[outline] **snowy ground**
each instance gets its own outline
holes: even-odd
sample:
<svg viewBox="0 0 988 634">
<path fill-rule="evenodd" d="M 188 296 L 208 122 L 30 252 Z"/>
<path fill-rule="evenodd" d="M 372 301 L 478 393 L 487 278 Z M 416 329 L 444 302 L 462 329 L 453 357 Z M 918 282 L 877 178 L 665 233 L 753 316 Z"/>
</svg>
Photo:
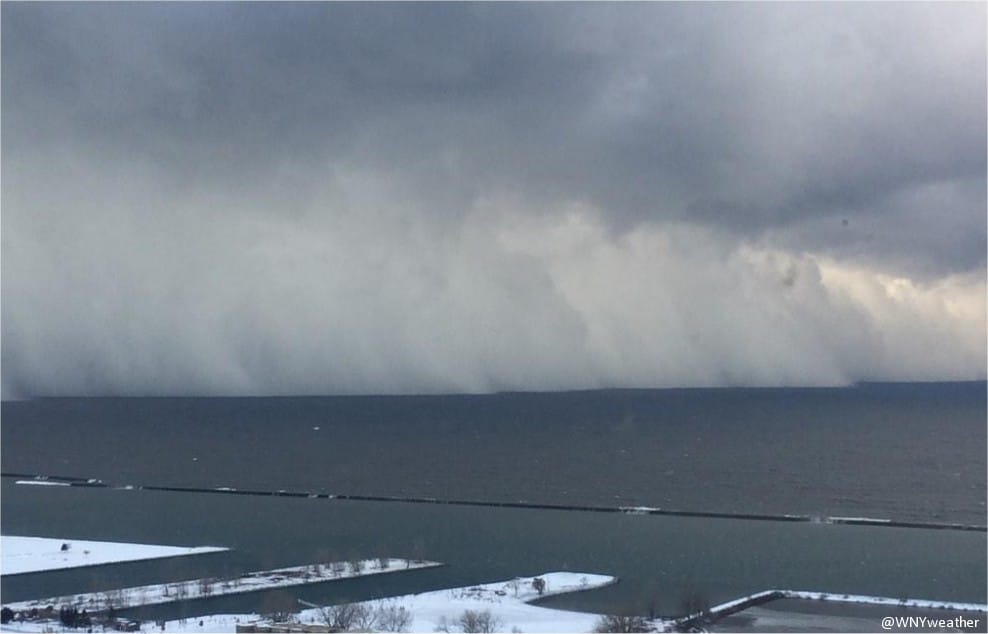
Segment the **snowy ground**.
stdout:
<svg viewBox="0 0 988 634">
<path fill-rule="evenodd" d="M 8 575 L 139 560 L 190 555 L 228 550 L 221 547 L 183 547 L 51 538 L 12 536 L 2 535 L 0 539 L 0 574 Z M 68 550 L 62 550 L 63 545 L 68 545 Z"/>
<path fill-rule="evenodd" d="M 517 631 L 542 633 L 565 632 L 589 632 L 594 628 L 599 615 L 564 611 L 534 606 L 527 603 L 540 597 L 532 584 L 533 576 L 502 582 L 402 596 L 365 603 L 372 608 L 383 602 L 392 605 L 405 607 L 412 614 L 412 622 L 406 631 L 415 632 L 434 632 L 444 618 L 450 625 L 450 631 L 459 631 L 454 622 L 466 610 L 483 611 L 488 609 L 497 620 L 497 631 Z M 238 624 L 257 623 L 261 618 L 256 614 L 232 614 L 228 615 L 214 615 L 166 622 L 164 632 L 201 632 L 220 633 L 235 632 Z M 544 596 L 593 589 L 616 582 L 616 578 L 604 575 L 556 572 L 540 575 L 546 584 Z M 46 622 L 12 622 L 1 627 L 0 631 L 19 632 L 42 632 L 58 623 Z M 325 623 L 320 609 L 309 609 L 296 614 L 297 620 L 302 623 L 320 624 Z M 142 631 L 162 631 L 154 623 L 145 623 Z"/>
<path fill-rule="evenodd" d="M 605 575 L 561 572 L 552 572 L 539 576 L 546 583 L 542 595 L 533 586 L 534 576 L 492 583 L 389 598 L 362 604 L 373 609 L 381 606 L 402 607 L 410 613 L 411 619 L 405 630 L 412 632 L 461 631 L 457 620 L 468 610 L 479 612 L 489 611 L 499 632 L 514 631 L 540 633 L 571 632 L 591 632 L 597 624 L 600 615 L 559 610 L 536 606 L 529 603 L 541 597 L 598 588 L 617 582 L 615 577 Z M 988 606 L 977 604 L 786 590 L 769 590 L 712 607 L 712 613 L 725 613 L 753 599 L 771 595 L 785 599 L 811 600 L 834 604 L 844 603 L 891 607 L 895 606 L 919 609 L 984 613 Z M 222 614 L 165 622 L 163 630 L 167 632 L 235 632 L 238 624 L 264 623 L 258 614 Z M 312 575 L 332 573 L 332 565 L 324 565 L 322 572 L 309 566 L 255 573 L 250 587 L 239 591 L 245 591 L 316 582 Z M 771 628 L 813 627 L 811 622 L 790 616 L 776 624 L 780 617 L 761 608 L 754 607 L 746 609 L 745 614 L 767 619 L 762 625 Z M 32 622 L 13 622 L 0 627 L 0 631 L 21 632 L 59 631 L 57 620 Z M 175 583 L 117 592 L 144 594 L 139 603 L 147 604 L 153 596 L 174 600 Z M 313 607 L 294 614 L 294 621 L 304 624 L 323 625 L 323 610 Z M 375 559 L 364 562 L 367 574 L 404 570 L 404 560 L 390 560 L 387 568 L 380 567 Z M 187 582 L 186 599 L 202 596 L 200 580 Z M 674 626 L 674 621 L 656 621 L 652 623 L 660 632 Z M 840 622 L 853 629 L 870 621 L 844 619 Z M 146 622 L 142 631 L 162 631 L 162 627 Z M 729 628 L 741 622 L 728 619 L 723 622 Z M 342 575 L 355 576 L 349 565 Z M 224 593 L 215 588 L 207 594 L 214 596 Z M 423 566 L 437 565 L 427 561 Z M 28 606 L 12 606 L 17 610 Z"/>
<path fill-rule="evenodd" d="M 404 596 L 393 599 L 394 604 L 405 606 L 412 614 L 411 632 L 434 632 L 444 618 L 451 624 L 466 610 L 480 611 L 489 610 L 499 623 L 498 631 L 509 632 L 516 628 L 523 632 L 591 632 L 600 615 L 545 608 L 528 604 L 541 597 L 532 585 L 533 576 L 501 582 Z M 618 579 L 607 575 L 559 572 L 552 572 L 540 576 L 546 584 L 543 596 L 593 589 L 615 583 Z M 319 616 L 318 611 L 303 612 L 302 617 Z"/>
<path fill-rule="evenodd" d="M 150 605 L 156 605 L 186 600 L 281 588 L 364 576 L 440 566 L 439 562 L 417 561 L 384 558 L 346 563 L 316 564 L 249 573 L 229 579 L 199 579 L 110 590 L 106 591 L 29 600 L 4 605 L 16 612 L 28 611 L 33 608 L 42 609 L 46 606 L 74 606 L 91 612 L 104 611 L 112 607 L 118 609 Z"/>
<path fill-rule="evenodd" d="M 541 597 L 532 585 L 533 576 L 508 581 L 401 596 L 364 603 L 372 609 L 382 603 L 406 608 L 411 614 L 412 621 L 406 632 L 435 632 L 445 619 L 451 632 L 460 631 L 455 622 L 466 610 L 481 611 L 489 610 L 498 623 L 497 632 L 517 631 L 539 633 L 572 632 L 591 632 L 600 615 L 559 610 L 535 606 L 527 603 Z M 606 575 L 560 572 L 552 572 L 540 576 L 547 583 L 543 596 L 594 589 L 616 582 L 616 578 Z M 235 632 L 236 625 L 258 621 L 258 615 L 216 615 L 202 618 L 168 622 L 165 631 Z M 309 609 L 296 614 L 297 620 L 304 624 L 320 624 L 325 623 L 320 609 Z"/>
</svg>

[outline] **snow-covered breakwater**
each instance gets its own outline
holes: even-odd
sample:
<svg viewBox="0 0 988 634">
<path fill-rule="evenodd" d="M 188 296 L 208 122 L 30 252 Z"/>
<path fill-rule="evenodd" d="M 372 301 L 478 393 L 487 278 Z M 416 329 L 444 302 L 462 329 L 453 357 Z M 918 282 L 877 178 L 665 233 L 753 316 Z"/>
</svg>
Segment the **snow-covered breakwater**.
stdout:
<svg viewBox="0 0 988 634">
<path fill-rule="evenodd" d="M 988 604 L 932 600 L 883 597 L 864 595 L 788 590 L 781 590 L 784 599 L 797 599 L 893 606 L 916 608 L 971 612 L 988 612 Z"/>
<path fill-rule="evenodd" d="M 988 604 L 916 599 L 900 599 L 866 595 L 775 589 L 758 592 L 711 607 L 702 615 L 690 615 L 677 621 L 685 622 L 703 615 L 715 621 L 750 608 L 781 599 L 790 599 L 813 600 L 831 602 L 892 606 L 908 608 L 946 610 L 964 612 L 988 612 Z"/>
<path fill-rule="evenodd" d="M 104 591 L 30 600 L 4 605 L 15 612 L 28 611 L 36 609 L 42 610 L 48 606 L 60 607 L 69 606 L 93 612 L 169 603 L 188 600 L 206 598 L 354 578 L 371 575 L 393 573 L 442 566 L 439 562 L 421 561 L 393 558 L 381 558 L 343 562 L 320 563 L 263 571 L 250 572 L 239 576 L 224 579 L 206 578 L 108 590 Z"/>
</svg>

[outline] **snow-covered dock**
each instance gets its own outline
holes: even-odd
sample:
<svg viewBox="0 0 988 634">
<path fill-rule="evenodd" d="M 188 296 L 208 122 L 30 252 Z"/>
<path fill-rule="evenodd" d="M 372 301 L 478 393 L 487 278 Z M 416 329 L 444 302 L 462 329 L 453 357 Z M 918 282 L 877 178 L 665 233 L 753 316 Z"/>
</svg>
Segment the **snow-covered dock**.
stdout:
<svg viewBox="0 0 988 634">
<path fill-rule="evenodd" d="M 104 591 L 38 599 L 6 604 L 4 605 L 17 613 L 53 606 L 57 609 L 63 606 L 69 606 L 84 609 L 91 613 L 105 611 L 111 608 L 120 609 L 190 600 L 340 580 L 370 575 L 391 573 L 442 566 L 441 562 L 417 561 L 393 558 L 313 564 L 263 571 L 251 572 L 227 579 L 207 578 L 125 588 Z"/>
<path fill-rule="evenodd" d="M 865 595 L 777 589 L 758 592 L 711 607 L 702 614 L 691 615 L 675 620 L 675 623 L 683 624 L 701 617 L 716 621 L 736 613 L 777 600 L 792 599 L 887 606 L 928 610 L 944 610 L 954 612 L 988 612 L 988 604 L 918 599 L 895 598 Z"/>
<path fill-rule="evenodd" d="M 786 590 L 782 590 L 785 599 L 819 600 L 824 601 L 907 607 L 912 608 L 972 612 L 988 612 L 988 604 L 932 600 L 883 597 L 865 595 Z"/>
<path fill-rule="evenodd" d="M 122 562 L 192 555 L 225 551 L 227 548 L 211 546 L 186 547 L 97 541 L 2 535 L 0 539 L 0 575 L 11 575 Z"/>
</svg>

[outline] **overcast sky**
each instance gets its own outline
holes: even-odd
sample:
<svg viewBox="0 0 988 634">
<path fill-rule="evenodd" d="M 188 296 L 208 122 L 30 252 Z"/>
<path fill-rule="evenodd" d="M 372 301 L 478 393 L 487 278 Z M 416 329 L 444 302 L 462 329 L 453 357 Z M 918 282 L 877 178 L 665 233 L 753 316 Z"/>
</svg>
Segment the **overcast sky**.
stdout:
<svg viewBox="0 0 988 634">
<path fill-rule="evenodd" d="M 984 3 L 754 4 L 443 4 L 3 3 L 2 23 L 2 397 L 61 395 L 390 393 L 725 385 L 836 385 L 862 380 L 977 379 L 986 376 L 986 8 Z"/>
</svg>

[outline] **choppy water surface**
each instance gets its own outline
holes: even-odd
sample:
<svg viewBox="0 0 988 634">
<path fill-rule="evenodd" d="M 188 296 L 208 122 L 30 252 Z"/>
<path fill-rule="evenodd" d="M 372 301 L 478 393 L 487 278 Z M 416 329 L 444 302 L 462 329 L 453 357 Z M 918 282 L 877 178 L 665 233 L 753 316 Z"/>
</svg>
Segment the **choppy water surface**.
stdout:
<svg viewBox="0 0 988 634">
<path fill-rule="evenodd" d="M 909 520 L 985 524 L 986 404 L 984 383 L 871 385 L 837 389 L 624 390 L 568 393 L 456 396 L 209 399 L 61 399 L 2 403 L 2 470 L 100 477 L 116 483 L 311 490 L 326 492 L 611 505 L 645 505 L 696 510 L 867 516 Z"/>
<path fill-rule="evenodd" d="M 232 399 L 59 399 L 3 404 L 2 451 L 3 471 L 98 477 L 117 483 L 251 488 L 610 505 L 640 504 L 698 510 L 886 517 L 909 520 L 985 524 L 985 384 L 864 386 L 830 390 L 655 390 L 477 396 Z M 292 593 L 311 601 L 365 598 L 491 581 L 552 570 L 579 570 L 619 575 L 623 581 L 603 590 L 549 600 L 550 605 L 599 611 L 655 606 L 673 614 L 685 593 L 698 592 L 715 602 L 771 587 L 985 602 L 986 533 L 511 509 L 24 486 L 4 477 L 0 528 L 4 533 L 194 545 L 213 544 L 234 547 L 234 552 L 204 557 L 13 577 L 1 582 L 5 600 L 203 575 L 219 575 L 356 555 L 422 556 L 448 563 L 446 568 L 314 586 Z M 144 617 L 258 609 L 261 598 L 251 595 L 141 612 Z"/>
</svg>

